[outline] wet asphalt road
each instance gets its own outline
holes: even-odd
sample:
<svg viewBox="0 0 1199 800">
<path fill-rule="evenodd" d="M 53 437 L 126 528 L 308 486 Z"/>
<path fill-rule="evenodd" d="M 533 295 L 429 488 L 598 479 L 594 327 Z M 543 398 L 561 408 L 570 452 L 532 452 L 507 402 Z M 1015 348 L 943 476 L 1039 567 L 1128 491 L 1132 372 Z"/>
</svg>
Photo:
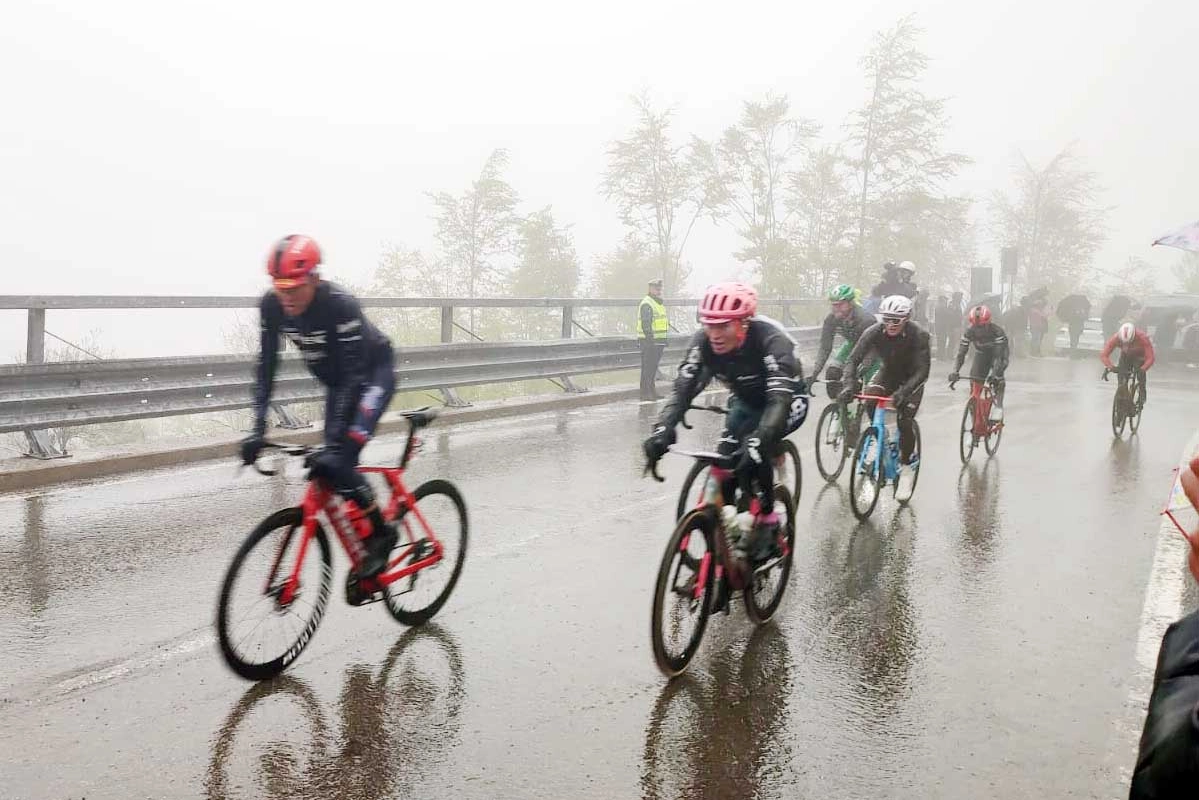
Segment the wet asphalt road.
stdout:
<svg viewBox="0 0 1199 800">
<path fill-rule="evenodd" d="M 314 641 L 280 681 L 253 686 L 227 671 L 212 640 L 218 583 L 236 546 L 258 519 L 297 498 L 302 488 L 295 463 L 286 480 L 234 474 L 233 462 L 210 463 L 0 500 L 0 798 L 678 798 L 1126 797 L 1129 675 L 1170 472 L 1194 430 L 1195 372 L 1156 370 L 1140 436 L 1113 443 L 1108 421 L 1112 384 L 1099 383 L 1096 363 L 1017 361 L 1009 373 L 1008 431 L 995 459 L 979 451 L 963 471 L 955 449 L 963 393 L 945 389 L 939 364 L 920 413 L 926 458 L 912 507 L 900 510 L 886 494 L 870 523 L 858 525 L 848 509 L 847 478 L 827 487 L 816 474 L 811 442 L 821 399 L 798 435 L 805 470 L 795 571 L 775 623 L 755 630 L 739 605 L 713 622 L 687 676 L 668 685 L 654 666 L 647 632 L 653 583 L 687 460 L 667 458 L 665 485 L 641 479 L 637 446 L 651 410 L 633 403 L 426 431 L 428 446 L 413 468 L 413 483 L 437 475 L 457 482 L 469 506 L 473 535 L 462 581 L 434 623 L 419 631 L 400 628 L 379 604 L 351 609 L 338 596 L 344 560 L 337 556 L 333 601 Z M 716 420 L 696 421 L 684 443 L 710 444 Z M 372 443 L 370 461 L 395 459 L 399 437 Z M 1183 583 L 1181 564 L 1168 581 Z"/>
</svg>

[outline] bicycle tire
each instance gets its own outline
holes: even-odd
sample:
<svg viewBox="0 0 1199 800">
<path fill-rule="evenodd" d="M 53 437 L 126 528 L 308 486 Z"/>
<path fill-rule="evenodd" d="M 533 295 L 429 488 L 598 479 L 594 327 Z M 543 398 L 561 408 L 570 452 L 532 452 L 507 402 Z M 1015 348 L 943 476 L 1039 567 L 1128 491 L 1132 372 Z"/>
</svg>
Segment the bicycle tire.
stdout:
<svg viewBox="0 0 1199 800">
<path fill-rule="evenodd" d="M 989 456 L 993 456 L 998 450 L 1001 442 L 1005 421 L 1001 419 L 998 423 L 994 424 L 988 418 L 988 434 L 983 440 L 984 447 L 986 452 Z M 992 399 L 992 405 L 995 400 Z"/>
<path fill-rule="evenodd" d="M 677 523 L 664 552 L 657 576 L 651 612 L 651 640 L 655 660 L 660 670 L 671 679 L 682 674 L 698 650 L 711 612 L 711 603 L 715 585 L 715 563 L 718 558 L 715 546 L 716 525 L 714 507 L 707 507 L 690 511 Z M 677 555 L 680 569 L 686 562 L 695 560 L 693 553 L 683 550 L 684 536 L 690 545 L 690 536 L 698 533 L 702 537 L 706 553 L 711 556 L 703 592 L 694 609 L 698 616 L 693 630 L 686 644 L 677 655 L 668 652 L 662 629 L 665 618 L 665 605 L 668 595 L 674 595 L 679 570 L 673 569 Z M 698 568 L 693 574 L 698 580 Z"/>
<path fill-rule="evenodd" d="M 317 544 L 322 564 L 321 581 L 313 608 L 313 616 L 302 629 L 295 643 L 277 657 L 264 662 L 251 662 L 237 652 L 233 643 L 229 612 L 232 588 L 249 553 L 270 534 L 286 526 L 286 538 L 279 549 L 280 554 L 284 554 L 296 535 L 301 532 L 303 521 L 302 509 L 294 507 L 275 512 L 258 525 L 245 540 L 234 555 L 223 581 L 218 602 L 217 625 L 219 645 L 225 661 L 235 673 L 249 680 L 262 680 L 279 674 L 301 654 L 311 640 L 327 608 L 332 579 L 332 558 L 328 538 L 322 526 L 317 521 L 313 538 Z"/>
<path fill-rule="evenodd" d="M 802 490 L 802 465 L 799 451 L 796 445 L 789 439 L 783 439 L 780 448 L 780 454 L 785 458 L 790 457 L 794 467 L 794 477 L 792 487 L 787 487 L 792 497 L 794 505 L 798 506 L 799 500 Z"/>
<path fill-rule="evenodd" d="M 864 520 L 870 516 L 876 506 L 882 491 L 883 471 L 883 453 L 877 430 L 872 426 L 862 432 L 858 447 L 855 452 L 855 463 L 850 472 L 850 499 L 851 509 L 857 519 Z M 874 487 L 873 497 L 865 507 L 860 507 L 858 495 L 860 486 L 863 480 L 872 480 Z M 863 464 L 863 459 L 871 453 L 870 446 L 875 439 L 874 461 L 872 466 Z M 873 476 L 866 474 L 869 469 Z"/>
<path fill-rule="evenodd" d="M 694 461 L 682 485 L 676 507 L 676 521 L 681 519 L 688 511 L 696 507 L 689 502 L 689 495 L 700 474 L 709 469 L 709 465 L 700 461 Z"/>
<path fill-rule="evenodd" d="M 1136 398 L 1140 397 L 1141 378 L 1138 377 L 1135 385 L 1136 393 L 1129 389 L 1129 401 L 1131 405 L 1132 411 L 1127 417 L 1129 426 L 1130 436 L 1138 432 L 1144 407 L 1138 409 L 1136 405 Z"/>
<path fill-rule="evenodd" d="M 847 411 L 842 404 L 835 402 L 826 406 L 822 412 L 817 425 L 815 436 L 816 463 L 821 476 L 828 482 L 835 482 L 843 471 L 848 450 L 849 433 L 847 423 Z M 832 464 L 826 465 L 822 456 L 822 445 L 826 440 L 828 427 L 833 424 L 832 420 L 839 417 L 841 425 L 839 455 L 836 459 L 835 469 L 831 468 Z"/>
<path fill-rule="evenodd" d="M 976 405 L 975 397 L 971 397 L 966 402 L 962 417 L 959 436 L 959 455 L 963 465 L 968 464 L 977 444 L 973 430 Z"/>
<path fill-rule="evenodd" d="M 1125 387 L 1122 385 L 1117 387 L 1113 399 L 1111 421 L 1113 434 L 1117 438 L 1121 438 L 1124 430 L 1127 417 L 1125 413 L 1125 407 L 1124 399 L 1127 392 Z"/>
<path fill-rule="evenodd" d="M 765 623 L 771 619 L 781 604 L 791 573 L 795 547 L 795 503 L 788 489 L 780 483 L 775 488 L 775 497 L 783 501 L 787 514 L 786 525 L 780 533 L 786 552 L 775 566 L 780 569 L 777 588 L 768 601 L 761 603 L 753 587 L 761 576 L 756 570 L 750 578 L 751 584 L 742 592 L 747 614 L 758 626 Z"/>
<path fill-rule="evenodd" d="M 405 596 L 417 582 L 418 577 L 430 569 L 435 569 L 445 563 L 445 560 L 418 571 L 396 583 L 385 586 L 383 592 L 385 604 L 390 614 L 401 624 L 415 626 L 425 623 L 441 609 L 458 581 L 462 571 L 469 538 L 469 524 L 466 506 L 461 494 L 451 482 L 441 479 L 433 479 L 422 484 L 412 493 L 416 503 L 430 496 L 443 495 L 449 499 L 457 512 L 459 523 L 459 548 L 453 563 L 450 576 L 443 588 L 429 604 L 416 608 L 405 608 L 399 599 Z M 396 591 L 397 583 L 410 582 L 409 591 L 402 592 Z M 435 532 L 444 543 L 448 541 L 446 532 Z M 403 546 L 403 536 L 397 542 L 397 546 Z M 396 525 L 404 523 L 402 514 Z"/>
</svg>

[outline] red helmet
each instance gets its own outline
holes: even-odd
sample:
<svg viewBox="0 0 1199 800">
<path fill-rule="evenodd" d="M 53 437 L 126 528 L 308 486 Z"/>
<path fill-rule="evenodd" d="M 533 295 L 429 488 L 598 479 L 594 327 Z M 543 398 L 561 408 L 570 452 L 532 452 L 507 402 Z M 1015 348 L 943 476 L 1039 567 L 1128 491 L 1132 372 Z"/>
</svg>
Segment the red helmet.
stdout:
<svg viewBox="0 0 1199 800">
<path fill-rule="evenodd" d="M 747 319 L 755 314 L 758 300 L 756 291 L 748 285 L 738 282 L 725 282 L 709 286 L 700 304 L 698 314 L 699 321 L 704 324 L 718 324 L 732 320 Z"/>
<path fill-rule="evenodd" d="M 991 322 L 992 316 L 991 310 L 986 305 L 979 305 L 971 309 L 968 314 L 968 321 L 971 326 L 978 326 L 985 325 Z"/>
<path fill-rule="evenodd" d="M 283 289 L 293 288 L 303 282 L 307 276 L 321 264 L 321 252 L 315 241 L 304 235 L 289 235 L 280 240 L 274 247 L 268 257 L 267 268 L 276 288 Z"/>
</svg>

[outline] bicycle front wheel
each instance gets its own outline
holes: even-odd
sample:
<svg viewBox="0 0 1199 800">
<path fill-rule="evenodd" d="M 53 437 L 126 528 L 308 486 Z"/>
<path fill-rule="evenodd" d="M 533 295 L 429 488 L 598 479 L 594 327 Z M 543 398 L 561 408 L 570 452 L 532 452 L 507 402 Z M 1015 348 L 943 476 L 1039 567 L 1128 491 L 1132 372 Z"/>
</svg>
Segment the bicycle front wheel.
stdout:
<svg viewBox="0 0 1199 800">
<path fill-rule="evenodd" d="M 680 520 L 668 542 L 658 573 L 652 607 L 651 636 L 654 656 L 657 664 L 664 674 L 672 678 L 683 672 L 699 647 L 710 613 L 718 558 L 715 546 L 716 526 L 714 508 L 702 508 L 691 511 Z"/>
<path fill-rule="evenodd" d="M 464 500 L 456 487 L 448 481 L 437 479 L 421 484 L 413 494 L 415 502 L 414 508 L 407 509 L 396 523 L 399 534 L 396 547 L 400 555 L 399 561 L 388 567 L 388 572 L 427 559 L 434 551 L 433 536 L 442 548 L 442 559 L 384 587 L 385 604 L 393 617 L 402 624 L 412 626 L 421 625 L 435 615 L 445 603 L 460 577 L 468 544 L 468 518 Z"/>
<path fill-rule="evenodd" d="M 1129 389 L 1128 395 L 1128 399 L 1130 410 L 1128 417 L 1128 422 L 1130 434 L 1137 434 L 1141 420 L 1143 409 L 1136 406 L 1137 399 L 1140 397 L 1140 378 L 1138 378 L 1137 383 Z"/>
<path fill-rule="evenodd" d="M 816 464 L 821 475 L 827 482 L 835 482 L 841 473 L 845 463 L 849 435 L 847 430 L 845 406 L 834 401 L 825 407 L 818 421 L 815 437 Z"/>
<path fill-rule="evenodd" d="M 977 440 L 974 433 L 976 406 L 976 400 L 972 397 L 967 400 L 963 414 L 960 428 L 959 449 L 960 458 L 963 465 L 968 463 L 977 444 Z"/>
<path fill-rule="evenodd" d="M 850 494 L 851 508 L 856 518 L 863 520 L 870 516 L 878 501 L 883 481 L 883 453 L 877 429 L 872 426 L 863 432 L 854 455 L 854 467 L 850 473 Z"/>
<path fill-rule="evenodd" d="M 331 550 L 326 533 L 318 522 L 308 543 L 316 542 L 318 558 L 311 558 L 303 528 L 303 514 L 301 508 L 288 508 L 269 516 L 247 538 L 235 554 L 224 579 L 218 604 L 217 623 L 219 645 L 226 663 L 239 675 L 250 680 L 261 680 L 277 675 L 299 656 L 310 641 L 325 612 L 332 582 Z"/>
<path fill-rule="evenodd" d="M 1121 437 L 1124 431 L 1127 417 L 1125 409 L 1126 405 L 1127 390 L 1123 385 L 1117 388 L 1113 398 L 1111 422 L 1114 436 L 1118 438 Z"/>
</svg>

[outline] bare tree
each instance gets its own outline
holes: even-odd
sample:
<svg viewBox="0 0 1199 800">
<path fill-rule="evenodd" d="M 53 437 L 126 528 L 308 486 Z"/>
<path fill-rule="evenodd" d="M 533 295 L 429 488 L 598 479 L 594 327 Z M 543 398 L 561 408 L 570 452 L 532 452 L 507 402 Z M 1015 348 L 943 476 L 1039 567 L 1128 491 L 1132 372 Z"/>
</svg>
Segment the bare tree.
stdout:
<svg viewBox="0 0 1199 800">
<path fill-rule="evenodd" d="M 632 99 L 638 113 L 638 124 L 626 138 L 613 142 L 608 149 L 608 165 L 600 188 L 606 198 L 616 203 L 622 222 L 638 237 L 652 246 L 658 271 L 664 282 L 663 291 L 669 296 L 680 292 L 686 278 L 681 254 L 697 220 L 706 213 L 712 213 L 708 190 L 697 170 L 692 150 L 673 143 L 670 133 L 671 109 L 656 110 L 645 94 Z"/>
<path fill-rule="evenodd" d="M 895 256 L 889 235 L 894 218 L 903 214 L 904 204 L 937 195 L 942 185 L 971 160 L 964 155 L 943 151 L 941 143 L 948 123 L 943 99 L 927 97 L 918 85 L 929 60 L 916 44 L 921 32 L 911 15 L 900 20 L 894 27 L 877 34 L 872 48 L 863 58 L 869 94 L 866 104 L 852 115 L 847 127 L 856 177 L 858 201 L 855 250 L 859 281 L 866 276 L 867 266 Z"/>
<path fill-rule="evenodd" d="M 698 163 L 703 165 L 714 203 L 737 221 L 737 230 L 747 245 L 735 255 L 741 261 L 755 264 L 760 272 L 763 293 L 781 295 L 793 293 L 798 281 L 788 235 L 788 208 L 784 202 L 788 166 L 819 129 L 812 120 L 791 117 L 788 98 L 767 95 L 763 100 L 744 102 L 739 122 L 724 131 L 719 141 L 712 145 L 697 141 L 695 145 Z"/>
<path fill-rule="evenodd" d="M 1107 217 L 1110 209 L 1100 204 L 1101 188 L 1097 174 L 1085 169 L 1069 145 L 1056 155 L 1044 168 L 1037 169 L 1020 153 L 1013 170 L 1015 185 L 1013 194 L 993 193 L 991 204 L 993 237 L 1004 244 L 1017 246 L 1021 255 L 1023 284 L 1031 288 L 1048 286 L 1056 295 L 1076 291 L 1092 268 L 1093 257 L 1107 238 Z"/>
</svg>

